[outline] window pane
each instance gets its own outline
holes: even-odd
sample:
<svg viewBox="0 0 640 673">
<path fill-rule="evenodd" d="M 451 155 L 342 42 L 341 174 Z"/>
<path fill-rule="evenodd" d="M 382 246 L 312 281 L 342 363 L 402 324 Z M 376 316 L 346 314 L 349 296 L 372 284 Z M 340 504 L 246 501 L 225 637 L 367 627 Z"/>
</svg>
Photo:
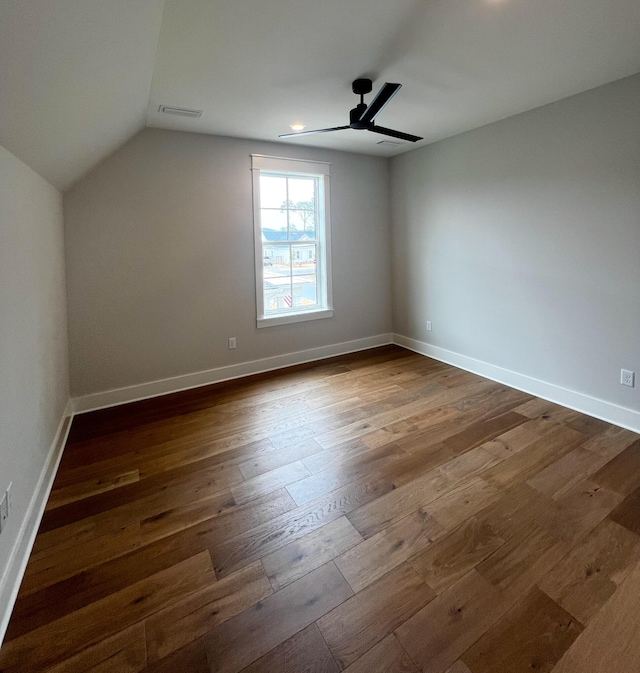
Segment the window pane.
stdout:
<svg viewBox="0 0 640 673">
<path fill-rule="evenodd" d="M 263 251 L 264 255 L 263 260 L 263 272 L 265 278 L 284 275 L 290 276 L 290 249 L 288 245 L 263 245 Z"/>
<path fill-rule="evenodd" d="M 263 236 L 267 236 L 267 241 L 274 241 L 287 240 L 287 215 L 286 211 L 277 210 L 261 209 L 261 225 L 263 232 Z M 278 235 L 273 234 L 269 236 L 268 231 L 281 233 Z"/>
<path fill-rule="evenodd" d="M 294 306 L 305 306 L 310 307 L 317 304 L 317 275 L 307 275 L 294 276 L 293 280 L 293 290 Z"/>
<path fill-rule="evenodd" d="M 316 244 L 314 243 L 306 244 L 301 243 L 292 245 L 292 275 L 304 275 L 310 273 L 316 273 Z"/>
<path fill-rule="evenodd" d="M 288 184 L 289 200 L 294 203 L 304 202 L 308 204 L 303 207 L 313 210 L 315 209 L 315 192 L 316 178 L 289 178 Z"/>
<path fill-rule="evenodd" d="M 311 238 L 315 238 L 316 200 L 316 186 L 317 182 L 315 178 L 289 178 L 288 183 L 288 206 L 290 210 L 289 219 L 290 226 L 292 230 L 300 234 L 305 234 Z M 291 237 L 295 240 L 296 237 Z"/>
<path fill-rule="evenodd" d="M 260 174 L 260 200 L 262 208 L 275 208 L 280 209 L 286 200 L 286 177 L 272 176 Z"/>
<path fill-rule="evenodd" d="M 292 240 L 296 240 L 303 236 L 314 240 L 316 236 L 315 229 L 315 211 L 300 209 L 289 209 L 289 219 L 291 231 L 297 233 L 297 236 L 292 236 Z"/>
<path fill-rule="evenodd" d="M 292 299 L 291 276 L 274 274 L 272 277 L 264 279 L 264 303 L 266 312 L 281 311 L 286 311 L 292 307 Z"/>
</svg>

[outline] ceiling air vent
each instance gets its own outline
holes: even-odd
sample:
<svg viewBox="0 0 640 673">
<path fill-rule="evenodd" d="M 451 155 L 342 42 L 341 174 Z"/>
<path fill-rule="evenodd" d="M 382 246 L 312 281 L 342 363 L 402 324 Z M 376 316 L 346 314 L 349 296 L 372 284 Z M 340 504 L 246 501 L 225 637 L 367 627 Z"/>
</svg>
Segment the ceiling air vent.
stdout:
<svg viewBox="0 0 640 673">
<path fill-rule="evenodd" d="M 400 146 L 404 143 L 391 141 L 384 140 L 376 143 L 377 145 L 388 146 Z"/>
<path fill-rule="evenodd" d="M 191 109 L 168 106 L 164 105 L 160 105 L 159 112 L 192 118 L 200 118 L 204 112 L 201 110 L 195 110 Z"/>
</svg>

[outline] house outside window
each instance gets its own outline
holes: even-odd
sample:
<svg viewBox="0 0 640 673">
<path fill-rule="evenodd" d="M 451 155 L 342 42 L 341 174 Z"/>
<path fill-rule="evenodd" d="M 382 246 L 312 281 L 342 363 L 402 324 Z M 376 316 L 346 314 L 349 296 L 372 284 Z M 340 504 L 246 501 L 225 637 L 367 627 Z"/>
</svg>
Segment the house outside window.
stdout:
<svg viewBox="0 0 640 673">
<path fill-rule="evenodd" d="M 257 322 L 258 327 L 262 327 L 331 317 L 333 313 L 331 288 L 329 183 L 330 167 L 328 163 L 252 155 Z"/>
</svg>

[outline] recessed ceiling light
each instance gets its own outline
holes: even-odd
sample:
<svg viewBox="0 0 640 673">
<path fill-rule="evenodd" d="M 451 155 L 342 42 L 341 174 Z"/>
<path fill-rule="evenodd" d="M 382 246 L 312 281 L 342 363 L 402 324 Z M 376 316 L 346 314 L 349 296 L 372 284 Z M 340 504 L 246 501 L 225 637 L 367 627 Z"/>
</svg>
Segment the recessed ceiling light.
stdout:
<svg viewBox="0 0 640 673">
<path fill-rule="evenodd" d="M 301 131 L 305 129 L 306 127 L 304 124 L 297 122 L 292 124 L 291 123 L 290 128 L 294 131 Z"/>
</svg>

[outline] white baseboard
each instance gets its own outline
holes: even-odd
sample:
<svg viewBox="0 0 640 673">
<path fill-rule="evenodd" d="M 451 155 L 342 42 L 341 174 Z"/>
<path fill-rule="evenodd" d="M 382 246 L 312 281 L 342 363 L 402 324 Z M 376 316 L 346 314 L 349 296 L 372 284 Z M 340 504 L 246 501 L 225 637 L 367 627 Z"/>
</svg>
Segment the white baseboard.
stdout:
<svg viewBox="0 0 640 673">
<path fill-rule="evenodd" d="M 3 641 L 10 618 L 45 508 L 69 432 L 73 416 L 71 399 L 67 404 L 54 439 L 50 448 L 48 455 L 10 555 L 6 569 L 0 581 L 0 647 Z"/>
<path fill-rule="evenodd" d="M 276 356 L 150 382 L 74 398 L 73 403 L 74 413 L 78 414 L 177 392 L 295 365 L 302 364 L 393 343 L 393 335 L 389 333 Z"/>
<path fill-rule="evenodd" d="M 452 365 L 560 405 L 630 430 L 640 433 L 640 412 L 629 408 L 624 407 L 572 390 L 525 375 L 476 359 L 398 334 L 394 334 L 394 343 L 418 353 Z"/>
</svg>

